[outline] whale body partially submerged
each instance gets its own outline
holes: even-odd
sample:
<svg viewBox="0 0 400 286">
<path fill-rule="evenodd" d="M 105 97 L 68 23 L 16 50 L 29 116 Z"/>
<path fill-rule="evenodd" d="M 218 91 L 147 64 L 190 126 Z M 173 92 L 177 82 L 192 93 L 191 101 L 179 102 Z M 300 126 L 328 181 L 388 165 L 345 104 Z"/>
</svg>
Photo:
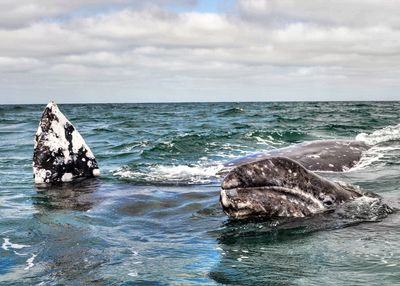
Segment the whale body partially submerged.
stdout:
<svg viewBox="0 0 400 286">
<path fill-rule="evenodd" d="M 375 194 L 361 191 L 358 187 L 348 184 L 330 181 L 307 169 L 299 163 L 291 159 L 284 157 L 272 157 L 266 159 L 241 165 L 231 170 L 222 183 L 220 195 L 220 202 L 225 213 L 232 219 L 259 218 L 292 217 L 305 217 L 331 210 L 339 207 L 345 203 L 363 197 L 368 197 L 375 198 L 380 202 L 380 197 Z"/>
<path fill-rule="evenodd" d="M 362 156 L 371 146 L 367 145 L 365 142 L 357 140 L 317 140 L 297 144 L 287 147 L 278 149 L 274 149 L 266 152 L 253 154 L 236 159 L 226 163 L 221 173 L 226 173 L 234 167 L 258 161 L 264 159 L 274 157 L 286 157 L 298 162 L 310 171 L 320 171 L 341 172 L 346 171 L 354 167 L 361 160 Z"/>
<path fill-rule="evenodd" d="M 33 173 L 35 184 L 48 184 L 55 183 L 70 182 L 79 178 L 87 178 L 99 176 L 100 172 L 96 159 L 92 152 L 80 134 L 66 117 L 61 112 L 54 102 L 50 102 L 46 107 L 42 115 L 35 138 L 33 161 Z"/>
</svg>

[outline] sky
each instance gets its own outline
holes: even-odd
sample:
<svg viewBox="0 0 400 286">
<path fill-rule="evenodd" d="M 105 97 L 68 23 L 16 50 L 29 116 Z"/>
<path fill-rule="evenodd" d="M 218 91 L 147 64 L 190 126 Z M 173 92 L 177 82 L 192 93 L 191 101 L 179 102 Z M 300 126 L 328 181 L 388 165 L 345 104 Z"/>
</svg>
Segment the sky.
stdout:
<svg viewBox="0 0 400 286">
<path fill-rule="evenodd" d="M 0 104 L 43 103 L 53 100 L 59 103 L 129 102 L 266 101 L 400 100 L 400 1 L 395 0 L 163 0 L 0 0 Z"/>
</svg>

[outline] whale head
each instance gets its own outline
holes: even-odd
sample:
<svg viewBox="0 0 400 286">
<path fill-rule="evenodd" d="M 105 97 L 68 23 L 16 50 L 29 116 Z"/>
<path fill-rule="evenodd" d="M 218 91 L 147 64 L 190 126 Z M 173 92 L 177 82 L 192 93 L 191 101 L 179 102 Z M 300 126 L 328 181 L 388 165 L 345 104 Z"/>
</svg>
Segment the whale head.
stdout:
<svg viewBox="0 0 400 286">
<path fill-rule="evenodd" d="M 242 165 L 231 170 L 225 178 L 222 184 L 221 189 L 220 201 L 224 211 L 231 219 L 238 219 L 258 217 L 266 218 L 283 217 L 305 217 L 317 213 L 326 211 L 337 207 L 345 202 L 356 198 L 363 195 L 356 187 L 342 183 L 338 183 L 327 180 L 308 170 L 296 161 L 283 157 L 273 157 L 270 158 Z"/>
<path fill-rule="evenodd" d="M 71 123 L 61 112 L 54 102 L 50 102 L 46 107 L 42 115 L 35 138 L 33 161 L 33 172 L 34 180 L 36 184 L 69 182 L 79 178 L 95 177 L 100 174 L 97 162 L 92 152 L 80 134 Z"/>
</svg>

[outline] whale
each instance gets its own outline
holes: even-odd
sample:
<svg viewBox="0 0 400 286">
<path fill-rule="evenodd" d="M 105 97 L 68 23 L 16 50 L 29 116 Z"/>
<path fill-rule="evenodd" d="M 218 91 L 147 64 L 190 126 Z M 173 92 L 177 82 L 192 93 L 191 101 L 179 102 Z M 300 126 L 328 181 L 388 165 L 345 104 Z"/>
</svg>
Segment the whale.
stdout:
<svg viewBox="0 0 400 286">
<path fill-rule="evenodd" d="M 246 164 L 273 157 L 285 157 L 294 160 L 298 162 L 307 169 L 311 171 L 330 172 L 342 172 L 347 171 L 354 167 L 361 160 L 362 156 L 371 146 L 362 141 L 356 140 L 317 140 L 297 144 L 284 148 L 271 150 L 267 152 L 253 154 L 235 159 L 224 164 L 223 170 L 222 168 L 219 174 L 226 174 L 235 167 Z"/>
<path fill-rule="evenodd" d="M 290 217 L 306 217 L 336 209 L 347 202 L 364 197 L 374 198 L 380 202 L 380 197 L 376 194 L 362 191 L 359 187 L 346 183 L 330 181 L 311 171 L 298 162 L 286 157 L 271 157 L 265 159 L 240 165 L 231 170 L 223 180 L 220 191 L 220 201 L 224 213 L 232 219 L 261 218 Z"/>
<path fill-rule="evenodd" d="M 44 110 L 35 136 L 33 158 L 33 176 L 35 184 L 55 184 L 75 181 L 79 179 L 90 178 L 99 176 L 100 172 L 98 164 L 94 155 L 78 131 L 59 109 L 56 103 L 52 101 L 48 104 Z"/>
</svg>

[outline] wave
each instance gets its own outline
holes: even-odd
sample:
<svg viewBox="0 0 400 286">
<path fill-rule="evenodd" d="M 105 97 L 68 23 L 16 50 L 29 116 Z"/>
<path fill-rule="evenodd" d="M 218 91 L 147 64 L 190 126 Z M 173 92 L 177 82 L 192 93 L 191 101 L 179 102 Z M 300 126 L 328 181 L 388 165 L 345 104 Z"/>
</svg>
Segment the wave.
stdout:
<svg viewBox="0 0 400 286">
<path fill-rule="evenodd" d="M 186 185 L 209 184 L 219 182 L 220 176 L 216 174 L 223 168 L 222 164 L 208 165 L 158 165 L 138 166 L 132 167 L 128 166 L 124 166 L 116 170 L 112 171 L 113 176 L 132 182 L 145 184 L 149 183 L 153 184 L 170 185 Z"/>
<path fill-rule="evenodd" d="M 393 147 L 389 147 L 373 146 L 373 147 L 366 151 L 362 156 L 360 160 L 355 166 L 348 170 L 350 171 L 354 171 L 362 169 L 364 169 L 374 164 L 379 164 L 377 163 L 382 162 L 382 159 L 390 152 L 398 149 L 400 148 Z"/>
<path fill-rule="evenodd" d="M 387 142 L 394 141 L 399 141 L 400 139 L 400 124 L 393 126 L 388 126 L 384 128 L 377 130 L 370 134 L 365 133 L 361 133 L 356 136 L 356 140 L 362 141 L 369 145 L 375 145 Z"/>
<path fill-rule="evenodd" d="M 361 133 L 356 136 L 356 140 L 364 142 L 368 145 L 372 147 L 365 152 L 358 163 L 352 168 L 348 171 L 353 171 L 363 169 L 369 166 L 383 163 L 385 164 L 390 163 L 391 160 L 396 160 L 397 162 L 398 154 L 400 151 L 400 143 L 395 141 L 400 141 L 400 124 L 393 126 L 388 126 L 381 129 L 375 131 L 369 134 L 365 133 Z"/>
<path fill-rule="evenodd" d="M 221 116 L 233 116 L 241 114 L 245 111 L 244 110 L 243 108 L 235 107 L 233 108 L 232 108 L 222 111 L 218 112 L 217 114 Z"/>
<path fill-rule="evenodd" d="M 245 138 L 255 139 L 259 142 L 265 142 L 266 145 L 272 145 L 272 147 L 283 147 L 289 143 L 298 143 L 310 140 L 314 140 L 317 139 L 304 132 L 296 130 L 257 130 L 251 131 L 245 134 Z"/>
<path fill-rule="evenodd" d="M 158 163 L 161 160 L 182 160 L 195 162 L 200 158 L 205 156 L 220 159 L 227 158 L 231 155 L 239 155 L 251 148 L 244 143 L 240 144 L 238 142 L 242 133 L 229 131 L 216 134 L 211 133 L 197 134 L 188 133 L 176 136 L 170 139 L 156 142 L 141 151 L 141 159 L 147 160 L 151 160 Z M 243 138 L 256 143 L 256 139 L 245 136 Z"/>
<path fill-rule="evenodd" d="M 316 139 L 304 132 L 293 130 L 280 131 L 270 130 L 255 130 L 246 132 L 202 133 L 204 134 L 186 133 L 175 136 L 169 140 L 157 142 L 152 146 L 148 146 L 139 152 L 140 160 L 112 171 L 114 177 L 136 183 L 169 185 L 192 184 L 207 184 L 219 182 L 221 178 L 219 172 L 222 168 L 221 161 L 225 162 L 230 159 L 255 153 L 260 149 L 260 145 L 268 146 L 262 150 L 280 148 L 286 146 L 289 142 L 296 143 Z M 400 125 L 386 127 L 369 134 L 361 133 L 355 138 L 373 146 L 364 153 L 359 163 L 348 171 L 353 171 L 366 168 L 368 166 L 387 162 L 388 157 L 392 156 L 394 152 L 400 151 L 400 145 L 391 143 L 400 139 Z M 124 149 L 123 158 L 134 149 L 139 150 L 147 144 L 131 143 L 118 144 L 117 149 Z M 163 162 L 173 159 L 169 165 Z M 241 139 L 242 145 L 234 144 Z M 185 163 L 180 162 L 177 158 L 183 159 Z M 208 158 L 206 163 L 202 158 Z M 187 162 L 195 162 L 191 165 Z"/>
</svg>

